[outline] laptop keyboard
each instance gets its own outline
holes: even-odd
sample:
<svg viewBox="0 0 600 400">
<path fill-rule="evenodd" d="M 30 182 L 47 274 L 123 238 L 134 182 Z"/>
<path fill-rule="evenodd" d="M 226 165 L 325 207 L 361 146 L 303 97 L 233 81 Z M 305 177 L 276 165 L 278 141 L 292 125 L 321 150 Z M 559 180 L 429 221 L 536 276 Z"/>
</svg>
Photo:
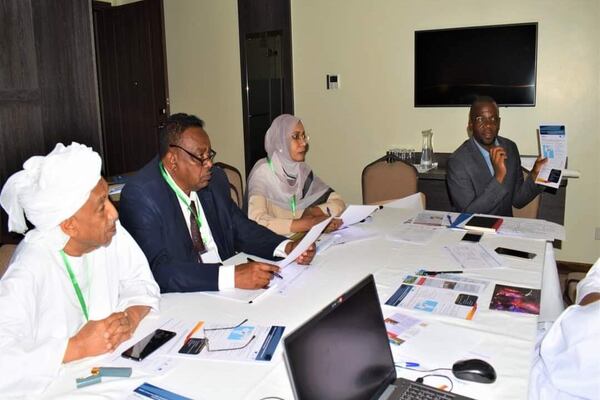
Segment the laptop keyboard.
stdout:
<svg viewBox="0 0 600 400">
<path fill-rule="evenodd" d="M 458 396 L 451 393 L 444 392 L 428 386 L 402 378 L 399 378 L 394 384 L 397 388 L 394 393 L 393 399 L 404 400 L 449 400 L 464 399 L 467 397 Z"/>
</svg>

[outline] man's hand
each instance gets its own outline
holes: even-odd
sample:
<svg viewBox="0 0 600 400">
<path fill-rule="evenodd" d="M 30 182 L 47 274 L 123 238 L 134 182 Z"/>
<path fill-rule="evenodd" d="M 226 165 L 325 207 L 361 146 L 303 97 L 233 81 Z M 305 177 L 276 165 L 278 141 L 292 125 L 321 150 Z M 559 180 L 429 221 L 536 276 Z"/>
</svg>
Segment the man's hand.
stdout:
<svg viewBox="0 0 600 400">
<path fill-rule="evenodd" d="M 489 150 L 490 154 L 490 158 L 495 172 L 495 178 L 499 183 L 503 183 L 507 172 L 505 164 L 505 160 L 507 159 L 506 150 L 500 146 L 496 146 Z"/>
<path fill-rule="evenodd" d="M 334 231 L 338 229 L 342 226 L 343 222 L 343 220 L 339 218 L 333 218 L 324 230 L 325 233 L 329 233 Z"/>
<path fill-rule="evenodd" d="M 542 167 L 548 162 L 547 158 L 538 157 L 535 162 L 530 174 L 533 180 L 535 181 Z"/>
<path fill-rule="evenodd" d="M 130 322 L 125 312 L 117 312 L 102 320 L 89 321 L 83 326 L 79 332 L 69 339 L 66 351 L 62 362 L 65 363 L 87 357 L 99 355 L 114 350 L 117 346 L 130 337 Z"/>
<path fill-rule="evenodd" d="M 280 268 L 274 265 L 258 262 L 249 262 L 241 264 L 235 266 L 235 288 L 252 289 L 258 289 L 263 288 L 268 285 L 270 281 L 273 277 L 273 273 L 279 272 Z"/>
<path fill-rule="evenodd" d="M 307 265 L 311 263 L 315 255 L 316 247 L 313 242 L 296 260 L 297 263 L 303 265 Z M 285 252 L 288 254 L 298 245 L 299 241 L 291 241 L 286 244 Z"/>
</svg>

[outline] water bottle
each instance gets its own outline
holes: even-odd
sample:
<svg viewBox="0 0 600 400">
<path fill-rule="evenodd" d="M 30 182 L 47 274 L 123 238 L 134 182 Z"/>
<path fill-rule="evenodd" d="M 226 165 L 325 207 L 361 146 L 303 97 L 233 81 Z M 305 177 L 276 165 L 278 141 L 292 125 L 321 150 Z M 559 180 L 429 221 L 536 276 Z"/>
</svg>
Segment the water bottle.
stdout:
<svg viewBox="0 0 600 400">
<path fill-rule="evenodd" d="M 432 129 L 422 131 L 422 136 L 423 140 L 421 158 L 420 165 L 427 168 L 431 168 L 433 158 L 433 154 L 432 139 L 433 133 Z"/>
</svg>

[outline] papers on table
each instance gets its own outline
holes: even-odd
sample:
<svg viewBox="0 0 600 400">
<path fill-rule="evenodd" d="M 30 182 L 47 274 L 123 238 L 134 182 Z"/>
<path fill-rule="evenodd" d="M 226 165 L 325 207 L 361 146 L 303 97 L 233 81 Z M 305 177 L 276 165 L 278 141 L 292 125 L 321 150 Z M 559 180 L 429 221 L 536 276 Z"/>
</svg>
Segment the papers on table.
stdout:
<svg viewBox="0 0 600 400">
<path fill-rule="evenodd" d="M 343 219 L 343 224 L 341 228 L 347 227 L 362 221 L 371 215 L 375 210 L 379 209 L 379 206 L 375 205 L 349 205 L 339 218 Z"/>
<path fill-rule="evenodd" d="M 446 246 L 447 250 L 457 263 L 461 265 L 463 269 L 484 269 L 501 267 L 503 263 L 502 259 L 497 255 L 485 247 L 478 243 L 468 243 L 461 242 Z"/>
<path fill-rule="evenodd" d="M 419 334 L 422 330 L 426 328 L 428 324 L 424 321 L 402 313 L 396 313 L 391 316 L 386 318 L 384 320 L 388 337 L 391 343 L 398 345 L 400 345 L 415 336 Z"/>
<path fill-rule="evenodd" d="M 147 328 L 143 330 L 138 330 L 132 338 L 123 343 L 112 353 L 106 356 L 106 360 L 102 362 L 102 366 L 113 367 L 129 367 L 136 371 L 140 371 L 147 374 L 154 375 L 161 375 L 171 370 L 176 364 L 176 360 L 167 357 L 163 357 L 168 351 L 168 347 L 175 338 L 159 348 L 147 357 L 140 361 L 135 361 L 121 356 L 121 353 L 129 348 L 158 328 L 169 330 L 165 326 L 167 321 L 163 320 L 151 329 Z"/>
<path fill-rule="evenodd" d="M 445 279 L 440 279 L 436 278 L 412 275 L 406 275 L 401 285 L 387 300 L 385 304 L 392 306 L 399 307 L 455 317 L 469 320 L 472 319 L 477 309 L 477 304 L 478 294 L 484 290 L 485 286 L 474 283 L 462 283 Z"/>
<path fill-rule="evenodd" d="M 167 343 L 170 347 L 167 356 L 176 357 L 228 361 L 262 362 L 271 360 L 276 349 L 283 335 L 285 327 L 281 326 L 260 326 L 247 321 L 239 323 L 243 321 L 232 321 L 228 323 L 203 323 L 201 328 L 192 334 L 189 338 L 201 338 L 208 339 L 208 344 L 204 346 L 198 354 L 183 354 L 178 352 L 184 344 L 189 333 L 196 324 L 188 323 L 174 319 L 165 324 L 166 328 L 177 332 L 176 340 L 173 344 Z"/>
<path fill-rule="evenodd" d="M 316 241 L 317 249 L 317 255 L 323 252 L 333 245 L 348 243 L 357 241 L 371 239 L 377 236 L 377 233 L 365 230 L 358 226 L 349 226 L 351 227 L 342 228 L 334 232 L 324 234 Z"/>
<path fill-rule="evenodd" d="M 436 211 L 420 211 L 415 217 L 407 219 L 404 223 L 409 224 L 429 226 L 439 228 L 446 227 L 450 226 L 451 222 L 450 214 L 446 212 Z"/>
<path fill-rule="evenodd" d="M 391 231 L 386 235 L 386 239 L 394 241 L 397 241 L 415 244 L 425 244 L 431 241 L 438 231 L 435 226 L 422 226 L 410 224 L 403 224 Z"/>
<path fill-rule="evenodd" d="M 476 357 L 464 357 L 473 351 L 482 341 L 482 337 L 481 333 L 475 330 L 456 326 L 449 324 L 432 321 L 427 323 L 427 326 L 411 337 L 399 346 L 392 344 L 391 349 L 395 363 L 412 362 L 421 364 L 417 369 L 430 369 L 442 367 L 451 367 L 457 360 Z"/>
<path fill-rule="evenodd" d="M 538 219 L 514 218 L 504 218 L 504 221 L 497 233 L 501 235 L 524 237 L 531 239 L 540 239 L 550 241 L 557 239 L 558 240 L 565 240 L 566 236 L 564 226 L 560 225 L 556 223 Z"/>
<path fill-rule="evenodd" d="M 540 154 L 548 160 L 539 173 L 535 182 L 538 184 L 555 188 L 559 187 L 563 172 L 566 166 L 567 152 L 566 130 L 564 125 L 539 125 L 539 134 Z"/>
</svg>

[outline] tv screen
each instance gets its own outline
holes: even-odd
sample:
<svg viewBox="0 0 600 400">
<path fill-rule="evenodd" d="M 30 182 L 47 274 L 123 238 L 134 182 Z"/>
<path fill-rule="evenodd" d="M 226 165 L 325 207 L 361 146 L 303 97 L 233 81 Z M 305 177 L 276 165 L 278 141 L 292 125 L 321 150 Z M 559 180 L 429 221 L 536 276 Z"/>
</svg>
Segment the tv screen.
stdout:
<svg viewBox="0 0 600 400">
<path fill-rule="evenodd" d="M 415 32 L 415 107 L 463 106 L 470 105 L 477 96 L 487 95 L 495 99 L 499 106 L 535 106 L 536 74 L 537 23 L 518 24 L 418 31 Z"/>
</svg>

